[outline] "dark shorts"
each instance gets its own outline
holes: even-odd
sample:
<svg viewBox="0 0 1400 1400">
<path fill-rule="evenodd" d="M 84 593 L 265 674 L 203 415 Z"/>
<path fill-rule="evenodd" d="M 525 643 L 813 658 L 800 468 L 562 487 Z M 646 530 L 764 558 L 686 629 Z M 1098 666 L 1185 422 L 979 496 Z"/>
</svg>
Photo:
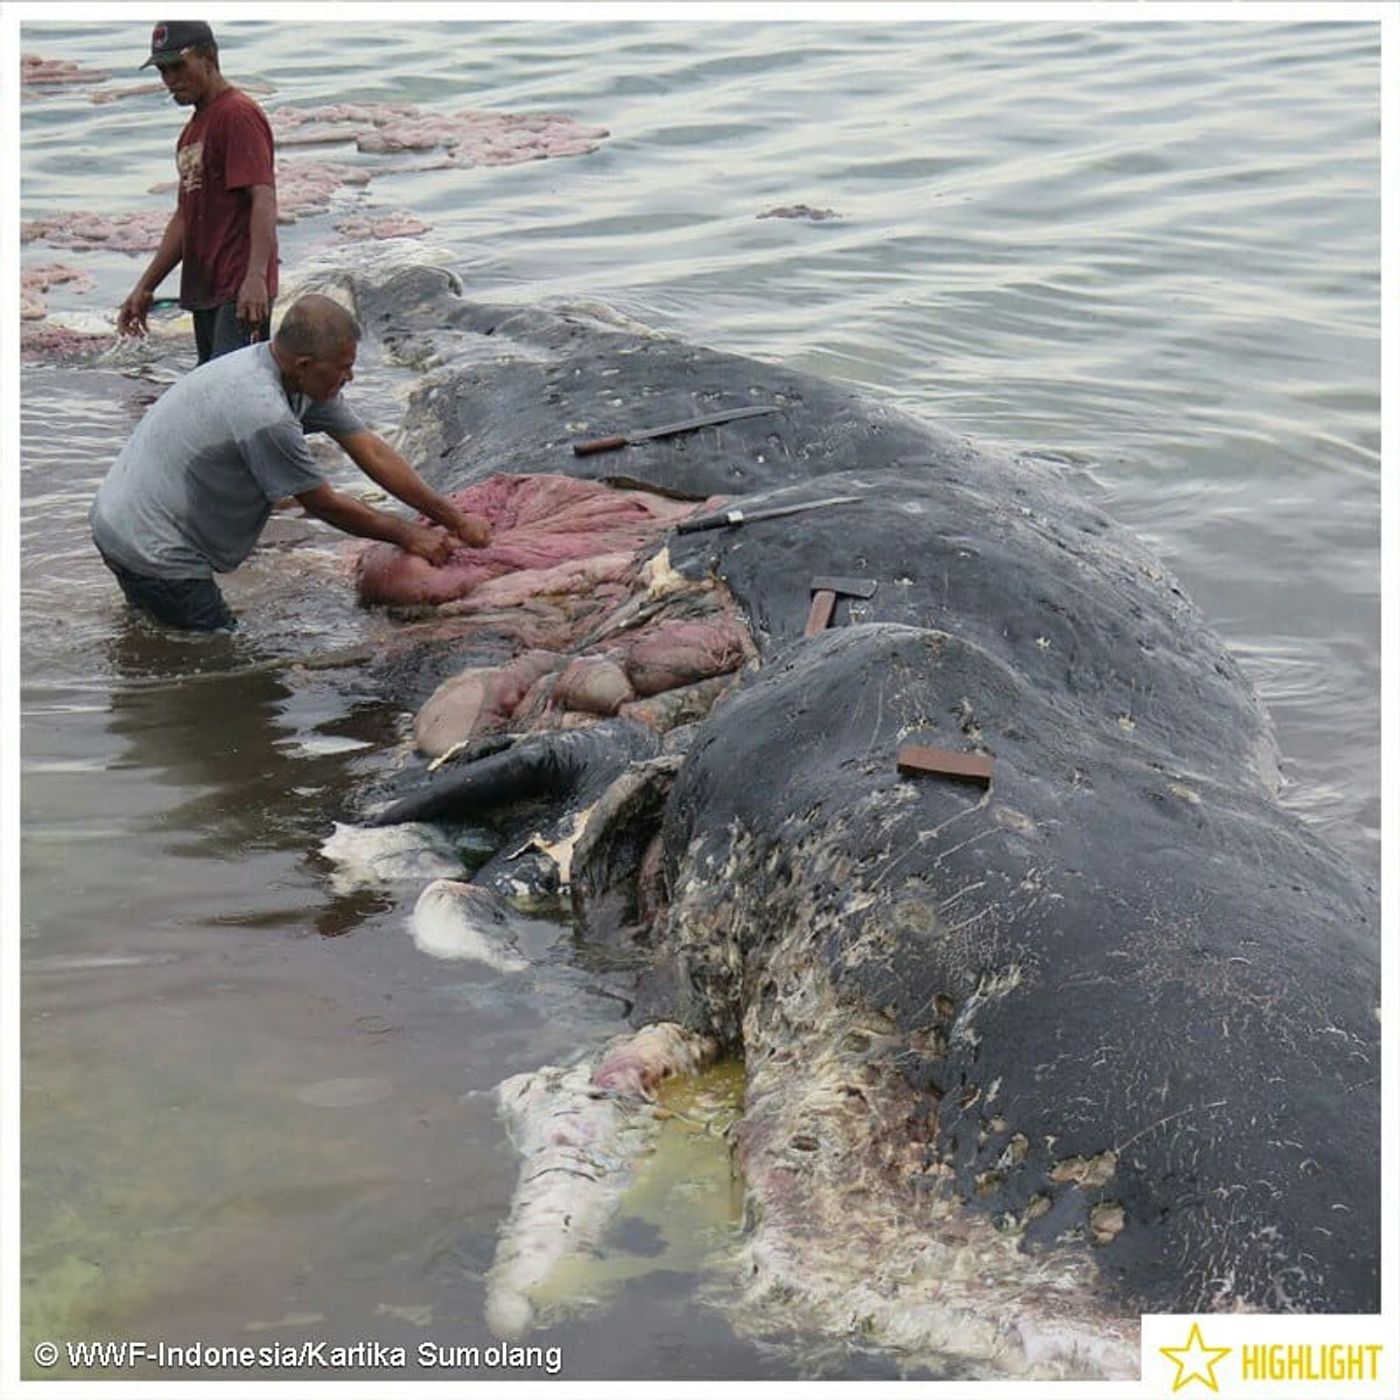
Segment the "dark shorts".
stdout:
<svg viewBox="0 0 1400 1400">
<path fill-rule="evenodd" d="M 235 630 L 238 623 L 215 582 L 209 578 L 169 579 L 155 578 L 134 573 L 99 551 L 105 563 L 116 578 L 129 604 L 171 627 L 197 631 Z"/>
<path fill-rule="evenodd" d="M 197 351 L 198 363 L 202 364 L 211 359 L 244 347 L 254 342 L 268 340 L 270 332 L 270 319 L 256 324 L 239 320 L 236 315 L 236 303 L 227 303 L 216 307 L 192 312 Z"/>
</svg>

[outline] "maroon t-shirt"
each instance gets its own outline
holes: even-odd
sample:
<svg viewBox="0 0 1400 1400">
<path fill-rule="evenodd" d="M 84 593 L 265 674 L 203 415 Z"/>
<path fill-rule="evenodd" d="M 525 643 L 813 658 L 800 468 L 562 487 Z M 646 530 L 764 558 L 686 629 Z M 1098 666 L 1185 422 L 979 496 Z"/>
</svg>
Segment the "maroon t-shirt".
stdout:
<svg viewBox="0 0 1400 1400">
<path fill-rule="evenodd" d="M 248 268 L 251 240 L 251 185 L 274 185 L 273 136 L 262 108 L 238 89 L 230 87 L 193 115 L 176 144 L 179 182 L 178 205 L 184 224 L 180 304 L 188 310 L 207 309 L 235 300 Z M 266 271 L 269 299 L 277 292 L 277 253 L 274 241 Z"/>
</svg>

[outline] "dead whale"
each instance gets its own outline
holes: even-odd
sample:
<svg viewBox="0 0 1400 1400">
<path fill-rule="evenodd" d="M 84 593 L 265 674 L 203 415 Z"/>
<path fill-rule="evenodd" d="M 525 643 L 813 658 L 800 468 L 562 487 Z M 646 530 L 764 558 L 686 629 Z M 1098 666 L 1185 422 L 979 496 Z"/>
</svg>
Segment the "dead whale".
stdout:
<svg viewBox="0 0 1400 1400">
<path fill-rule="evenodd" d="M 378 681 L 415 708 L 462 668 L 491 671 L 542 645 L 559 659 L 549 676 L 674 605 L 742 621 L 751 651 L 674 720 L 531 704 L 507 710 L 435 774 L 407 772 L 382 820 L 501 819 L 503 854 L 547 809 L 574 830 L 568 886 L 582 936 L 622 941 L 637 971 L 637 1023 L 675 1022 L 745 1060 L 747 1085 L 737 1149 L 751 1204 L 736 1316 L 756 1331 L 861 1332 L 905 1354 L 962 1358 L 985 1375 L 1135 1374 L 1135 1314 L 1223 1308 L 1365 1313 L 1379 1307 L 1378 901 L 1371 881 L 1276 803 L 1277 753 L 1268 717 L 1236 662 L 1158 560 L 1049 464 L 981 448 L 811 377 L 569 314 L 470 303 L 440 269 L 418 268 L 350 287 L 367 329 L 426 376 L 404 423 L 407 444 L 439 487 L 478 491 L 500 473 L 601 478 L 608 467 L 572 456 L 570 440 L 762 402 L 783 410 L 627 450 L 626 473 L 665 500 L 753 507 L 855 495 L 855 504 L 681 536 L 670 513 L 637 536 L 607 595 L 578 608 L 547 592 L 519 611 L 473 604 L 473 588 L 436 604 L 456 631 L 381 659 Z M 803 636 L 814 577 L 835 573 L 869 578 L 876 588 L 816 636 Z M 910 741 L 985 757 L 990 784 L 899 771 L 898 753 Z"/>
</svg>

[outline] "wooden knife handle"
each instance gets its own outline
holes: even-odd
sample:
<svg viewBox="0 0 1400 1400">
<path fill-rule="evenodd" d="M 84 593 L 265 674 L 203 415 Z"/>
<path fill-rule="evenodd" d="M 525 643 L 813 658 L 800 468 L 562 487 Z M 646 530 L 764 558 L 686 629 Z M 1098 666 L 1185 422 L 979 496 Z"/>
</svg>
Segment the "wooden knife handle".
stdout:
<svg viewBox="0 0 1400 1400">
<path fill-rule="evenodd" d="M 617 449 L 627 445 L 628 439 L 623 435 L 619 434 L 595 440 L 574 443 L 572 449 L 575 455 L 584 456 Z"/>
<path fill-rule="evenodd" d="M 724 527 L 742 524 L 745 518 L 742 511 L 736 509 L 720 513 L 694 517 L 680 522 L 675 526 L 676 533 L 680 535 Z"/>
<path fill-rule="evenodd" d="M 993 764 L 991 756 L 979 753 L 965 753 L 909 743 L 900 748 L 897 755 L 897 771 L 902 777 L 929 774 L 940 775 L 971 782 L 987 788 L 991 783 Z"/>
<path fill-rule="evenodd" d="M 809 637 L 827 629 L 830 623 L 834 610 L 836 595 L 833 590 L 820 590 L 813 594 L 807 621 L 803 635 Z"/>
</svg>

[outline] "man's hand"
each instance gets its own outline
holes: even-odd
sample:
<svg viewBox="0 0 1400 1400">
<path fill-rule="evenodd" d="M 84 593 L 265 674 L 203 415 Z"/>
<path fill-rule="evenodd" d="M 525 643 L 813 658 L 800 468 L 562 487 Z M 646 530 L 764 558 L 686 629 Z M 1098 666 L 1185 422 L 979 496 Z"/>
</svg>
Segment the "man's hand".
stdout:
<svg viewBox="0 0 1400 1400">
<path fill-rule="evenodd" d="M 454 537 L 446 531 L 435 527 L 405 524 L 401 548 L 435 566 L 446 564 L 456 549 Z"/>
<path fill-rule="evenodd" d="M 143 286 L 138 285 L 128 296 L 119 309 L 117 319 L 117 331 L 120 336 L 135 335 L 145 336 L 148 332 L 147 317 L 153 301 L 153 294 Z"/>
<path fill-rule="evenodd" d="M 483 517 L 466 513 L 454 507 L 452 517 L 443 521 L 444 525 L 451 530 L 456 537 L 470 547 L 481 548 L 491 543 L 492 531 L 489 524 Z"/>
<path fill-rule="evenodd" d="M 269 298 L 266 277 L 261 273 L 250 270 L 239 287 L 236 303 L 236 318 L 254 328 L 253 338 L 257 339 L 261 325 L 267 319 L 269 312 Z"/>
</svg>

